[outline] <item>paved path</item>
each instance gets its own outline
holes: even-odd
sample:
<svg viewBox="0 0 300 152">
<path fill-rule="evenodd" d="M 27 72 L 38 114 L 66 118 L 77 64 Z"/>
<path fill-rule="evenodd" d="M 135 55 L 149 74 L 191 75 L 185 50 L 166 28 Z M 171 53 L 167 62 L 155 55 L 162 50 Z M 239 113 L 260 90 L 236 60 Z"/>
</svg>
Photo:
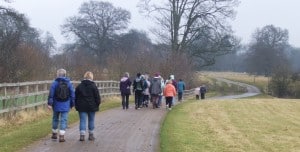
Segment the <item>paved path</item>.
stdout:
<svg viewBox="0 0 300 152">
<path fill-rule="evenodd" d="M 23 149 L 22 152 L 155 152 L 159 151 L 159 136 L 160 126 L 167 112 L 165 108 L 156 109 L 148 108 L 143 108 L 139 110 L 135 110 L 132 106 L 126 111 L 120 108 L 113 109 L 96 114 L 95 127 L 96 127 L 95 134 L 96 140 L 92 142 L 88 141 L 80 142 L 79 139 L 78 123 L 71 126 L 67 131 L 65 136 L 66 142 L 62 143 L 50 139 L 50 135 L 39 141 Z M 234 82 L 223 79 L 218 79 L 221 81 L 232 83 L 247 87 L 248 93 L 240 95 L 217 97 L 221 99 L 228 98 L 237 98 L 256 95 L 260 93 L 257 88 L 246 84 Z"/>
<path fill-rule="evenodd" d="M 50 135 L 47 137 L 22 150 L 22 151 L 35 152 L 104 152 L 152 152 L 159 151 L 158 146 L 159 148 L 159 133 L 160 125 L 166 113 L 167 112 L 165 108 L 156 109 L 148 108 L 143 108 L 139 110 L 135 110 L 132 106 L 128 110 L 124 110 L 120 108 L 113 109 L 96 114 L 95 127 L 95 134 L 96 140 L 92 142 L 87 140 L 83 142 L 79 142 L 79 138 L 78 123 L 71 126 L 66 132 L 65 138 L 67 142 L 61 143 L 50 139 Z"/>
<path fill-rule="evenodd" d="M 239 95 L 231 95 L 218 97 L 210 98 L 213 99 L 234 99 L 247 97 L 254 96 L 262 93 L 260 91 L 257 87 L 247 84 L 238 82 L 236 82 L 222 78 L 215 78 L 219 81 L 220 81 L 232 84 L 239 85 L 239 86 L 247 88 L 247 92 Z"/>
</svg>

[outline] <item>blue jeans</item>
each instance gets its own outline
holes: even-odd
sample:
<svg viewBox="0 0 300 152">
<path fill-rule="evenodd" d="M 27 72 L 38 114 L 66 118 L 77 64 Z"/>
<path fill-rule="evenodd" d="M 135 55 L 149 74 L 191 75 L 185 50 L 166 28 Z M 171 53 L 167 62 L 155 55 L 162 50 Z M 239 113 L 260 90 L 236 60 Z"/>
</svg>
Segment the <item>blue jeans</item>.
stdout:
<svg viewBox="0 0 300 152">
<path fill-rule="evenodd" d="M 52 124 L 52 129 L 56 130 L 57 128 L 58 130 L 58 124 L 60 124 L 60 125 L 59 129 L 62 130 L 66 130 L 67 126 L 68 116 L 68 112 L 57 112 L 53 111 Z"/>
<path fill-rule="evenodd" d="M 97 112 L 77 112 L 79 113 L 80 123 L 79 127 L 80 133 L 80 135 L 84 135 L 86 130 L 86 122 L 88 116 L 88 127 L 89 133 L 91 133 L 92 135 L 95 125 L 94 127 L 94 123 L 95 113 Z"/>
</svg>

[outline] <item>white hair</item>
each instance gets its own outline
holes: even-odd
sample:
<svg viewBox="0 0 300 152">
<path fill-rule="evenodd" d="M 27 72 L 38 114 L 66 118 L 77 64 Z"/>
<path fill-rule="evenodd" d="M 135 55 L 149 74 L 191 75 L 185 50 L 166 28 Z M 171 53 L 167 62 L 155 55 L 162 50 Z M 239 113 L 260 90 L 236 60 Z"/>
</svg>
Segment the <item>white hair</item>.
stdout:
<svg viewBox="0 0 300 152">
<path fill-rule="evenodd" d="M 66 77 L 66 70 L 64 69 L 58 69 L 57 72 L 57 77 Z"/>
</svg>

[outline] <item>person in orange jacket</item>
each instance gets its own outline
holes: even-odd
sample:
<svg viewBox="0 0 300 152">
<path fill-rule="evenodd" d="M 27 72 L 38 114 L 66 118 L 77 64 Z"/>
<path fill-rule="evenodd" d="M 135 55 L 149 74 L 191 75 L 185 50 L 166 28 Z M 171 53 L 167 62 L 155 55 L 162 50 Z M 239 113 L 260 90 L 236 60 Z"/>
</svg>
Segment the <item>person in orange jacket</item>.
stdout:
<svg viewBox="0 0 300 152">
<path fill-rule="evenodd" d="M 166 101 L 167 106 L 168 104 L 168 109 L 171 110 L 172 102 L 174 96 L 175 98 L 176 94 L 176 90 L 173 84 L 172 85 L 172 80 L 168 80 L 164 89 L 163 93 L 165 97 Z"/>
</svg>

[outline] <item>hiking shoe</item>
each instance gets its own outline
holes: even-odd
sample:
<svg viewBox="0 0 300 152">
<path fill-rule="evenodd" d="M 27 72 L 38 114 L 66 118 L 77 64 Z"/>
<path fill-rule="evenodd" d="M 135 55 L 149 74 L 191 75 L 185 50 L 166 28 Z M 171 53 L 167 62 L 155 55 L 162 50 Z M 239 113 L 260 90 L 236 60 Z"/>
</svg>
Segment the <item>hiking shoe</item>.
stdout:
<svg viewBox="0 0 300 152">
<path fill-rule="evenodd" d="M 64 135 L 59 135 L 59 142 L 65 142 Z"/>
<path fill-rule="evenodd" d="M 85 135 L 80 135 L 80 137 L 79 141 L 84 141 L 85 139 Z"/>
<path fill-rule="evenodd" d="M 51 139 L 57 139 L 57 133 L 52 133 Z"/>
<path fill-rule="evenodd" d="M 93 141 L 95 140 L 95 138 L 93 134 L 89 134 L 88 140 Z"/>
</svg>

